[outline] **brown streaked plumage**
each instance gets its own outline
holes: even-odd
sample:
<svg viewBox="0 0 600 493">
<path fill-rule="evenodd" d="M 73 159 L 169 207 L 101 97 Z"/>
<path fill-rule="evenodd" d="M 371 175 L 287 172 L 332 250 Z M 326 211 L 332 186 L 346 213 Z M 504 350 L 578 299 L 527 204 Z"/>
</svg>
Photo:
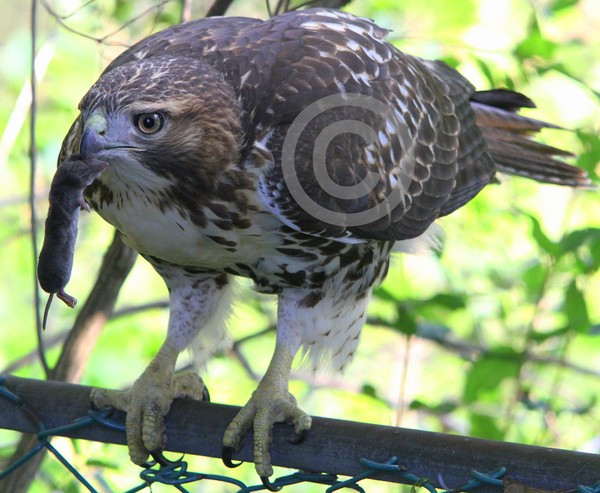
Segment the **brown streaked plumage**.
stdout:
<svg viewBox="0 0 600 493">
<path fill-rule="evenodd" d="M 478 92 L 458 73 L 443 63 L 426 61 L 400 52 L 384 40 L 387 32 L 367 20 L 332 10 L 317 9 L 284 14 L 267 21 L 242 18 L 212 18 L 175 26 L 139 42 L 112 62 L 81 102 L 81 114 L 65 138 L 59 162 L 77 152 L 109 162 L 108 170 L 86 191 L 91 207 L 122 232 L 124 239 L 154 266 L 169 287 L 171 308 L 167 339 L 153 362 L 125 396 L 96 390 L 92 398 L 97 405 L 109 403 L 128 411 L 127 431 L 130 454 L 135 463 L 144 463 L 150 451 L 165 448 L 162 419 L 180 386 L 174 372 L 177 355 L 198 336 L 207 351 L 224 338 L 220 322 L 229 303 L 228 288 L 235 275 L 253 279 L 257 290 L 278 295 L 278 323 L 276 349 L 268 370 L 252 397 L 224 434 L 224 460 L 231 465 L 231 455 L 250 426 L 254 429 L 256 471 L 265 479 L 272 474 L 269 452 L 270 429 L 275 421 L 290 421 L 300 435 L 310 428 L 310 417 L 300 410 L 286 388 L 291 362 L 301 348 L 312 357 L 316 368 L 326 361 L 342 369 L 356 349 L 371 289 L 385 277 L 392 249 L 411 251 L 430 241 L 432 222 L 466 204 L 501 170 L 571 187 L 589 185 L 585 173 L 556 159 L 567 153 L 531 140 L 533 133 L 552 125 L 515 114 L 518 109 L 533 106 L 527 97 L 508 90 Z"/>
</svg>

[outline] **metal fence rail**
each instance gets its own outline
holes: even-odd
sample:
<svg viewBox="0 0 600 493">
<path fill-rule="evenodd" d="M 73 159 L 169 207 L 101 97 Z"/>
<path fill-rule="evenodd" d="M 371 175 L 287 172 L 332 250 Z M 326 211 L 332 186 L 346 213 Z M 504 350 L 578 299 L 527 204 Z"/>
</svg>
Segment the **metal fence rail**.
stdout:
<svg viewBox="0 0 600 493">
<path fill-rule="evenodd" d="M 434 493 L 438 487 L 450 491 L 498 492 L 508 481 L 546 490 L 572 491 L 578 488 L 581 493 L 600 493 L 600 455 L 486 440 L 316 417 L 307 441 L 299 445 L 291 445 L 287 442 L 294 437 L 293 428 L 282 424 L 274 427 L 272 449 L 272 464 L 316 473 L 296 473 L 274 481 L 279 486 L 309 481 L 331 485 L 329 492 L 346 486 L 362 492 L 357 482 L 365 478 L 423 486 Z M 38 450 L 47 448 L 69 467 L 49 442 L 50 436 L 63 436 L 119 444 L 125 444 L 124 414 L 115 412 L 108 420 L 105 412 L 98 411 L 90 413 L 89 398 L 90 387 L 7 376 L 0 378 L 0 428 L 38 434 Z M 225 429 L 239 408 L 231 406 L 176 399 L 166 420 L 169 451 L 220 458 L 221 440 Z M 179 478 L 180 484 L 203 479 L 215 479 L 235 484 L 239 491 L 255 491 L 263 486 L 248 487 L 235 479 L 188 472 L 184 463 L 169 470 L 148 470 L 143 478 L 146 483 L 132 492 L 171 475 Z M 252 461 L 252 442 L 249 437 L 234 459 Z M 19 468 L 17 464 L 0 473 L 0 478 Z M 84 478 L 78 478 L 90 491 L 94 491 Z M 336 475 L 349 476 L 350 480 L 340 481 Z"/>
</svg>

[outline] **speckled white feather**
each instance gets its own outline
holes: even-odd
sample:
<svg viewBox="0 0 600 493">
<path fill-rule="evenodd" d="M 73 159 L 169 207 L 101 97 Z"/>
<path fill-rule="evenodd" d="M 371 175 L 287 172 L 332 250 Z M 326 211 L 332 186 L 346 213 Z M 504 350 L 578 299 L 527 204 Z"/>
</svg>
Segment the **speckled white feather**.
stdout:
<svg viewBox="0 0 600 493">
<path fill-rule="evenodd" d="M 313 370 L 329 367 L 340 372 L 351 359 L 357 347 L 360 333 L 366 319 L 366 309 L 370 296 L 370 291 L 357 297 L 326 289 L 323 298 L 312 307 L 302 306 L 302 301 L 310 292 L 306 290 L 286 290 L 279 296 L 277 342 L 285 345 L 293 355 L 302 348 L 304 359 L 304 364 L 308 364 Z"/>
</svg>

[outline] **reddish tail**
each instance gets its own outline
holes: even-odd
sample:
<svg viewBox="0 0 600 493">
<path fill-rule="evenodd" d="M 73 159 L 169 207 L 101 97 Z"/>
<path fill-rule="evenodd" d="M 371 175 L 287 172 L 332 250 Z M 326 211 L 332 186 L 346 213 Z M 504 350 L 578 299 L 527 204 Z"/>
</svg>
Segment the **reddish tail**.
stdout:
<svg viewBox="0 0 600 493">
<path fill-rule="evenodd" d="M 488 149 L 500 172 L 526 177 L 537 181 L 575 187 L 589 187 L 591 182 L 585 171 L 561 161 L 560 157 L 573 156 L 569 152 L 534 141 L 531 137 L 544 128 L 560 129 L 561 127 L 538 120 L 519 115 L 515 112 L 524 107 L 532 108 L 536 105 L 527 97 L 519 93 L 503 89 L 486 91 L 477 91 L 471 97 L 471 103 L 477 117 L 477 123 L 484 135 Z"/>
</svg>

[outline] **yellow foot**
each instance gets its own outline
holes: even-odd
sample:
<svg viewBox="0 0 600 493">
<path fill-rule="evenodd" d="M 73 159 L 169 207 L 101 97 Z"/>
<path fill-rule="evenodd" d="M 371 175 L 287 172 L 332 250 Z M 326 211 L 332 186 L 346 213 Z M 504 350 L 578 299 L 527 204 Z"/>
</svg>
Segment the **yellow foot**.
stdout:
<svg viewBox="0 0 600 493">
<path fill-rule="evenodd" d="M 273 357 L 265 374 L 249 401 L 238 413 L 224 433 L 222 456 L 225 464 L 230 467 L 235 467 L 231 460 L 233 451 L 239 447 L 246 432 L 252 427 L 254 432 L 254 448 L 253 455 L 256 470 L 266 488 L 270 490 L 278 490 L 268 481 L 273 472 L 269 450 L 273 424 L 279 422 L 287 422 L 294 425 L 297 437 L 296 443 L 300 442 L 311 427 L 312 420 L 305 412 L 298 408 L 295 398 L 288 391 L 288 380 L 293 359 L 293 355 L 286 345 L 277 343 Z"/>
<path fill-rule="evenodd" d="M 164 424 L 164 419 L 174 398 L 186 397 L 198 400 L 208 400 L 208 394 L 201 378 L 193 372 L 188 371 L 175 374 L 171 371 L 151 371 L 156 369 L 151 365 L 135 382 L 129 391 L 121 391 L 101 389 L 93 389 L 91 393 L 92 405 L 97 408 L 111 407 L 126 412 L 126 434 L 130 457 L 133 462 L 139 465 L 146 465 L 150 454 L 159 461 L 162 457 L 161 452 L 166 447 L 166 438 Z"/>
<path fill-rule="evenodd" d="M 271 439 L 271 431 L 274 423 L 281 422 L 288 422 L 294 426 L 298 438 L 295 442 L 299 443 L 310 429 L 312 420 L 310 416 L 297 407 L 296 399 L 286 390 L 281 391 L 263 380 L 248 402 L 238 413 L 225 432 L 223 442 L 223 461 L 230 467 L 237 466 L 231 462 L 231 454 L 239 447 L 246 432 L 252 427 L 254 432 L 254 459 L 256 471 L 268 488 L 269 483 L 267 478 L 273 474 L 269 450 Z"/>
</svg>

